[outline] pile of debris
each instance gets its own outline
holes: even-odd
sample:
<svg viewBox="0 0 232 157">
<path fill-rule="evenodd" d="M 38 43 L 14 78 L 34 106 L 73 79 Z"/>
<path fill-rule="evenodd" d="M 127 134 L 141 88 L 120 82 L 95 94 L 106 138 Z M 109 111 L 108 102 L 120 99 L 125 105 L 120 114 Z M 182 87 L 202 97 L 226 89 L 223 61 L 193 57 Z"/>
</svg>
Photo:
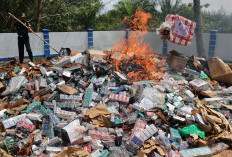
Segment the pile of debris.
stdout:
<svg viewBox="0 0 232 157">
<path fill-rule="evenodd" d="M 111 58 L 102 51 L 88 50 L 88 51 L 67 57 L 55 57 L 48 60 L 44 59 L 31 63 L 18 65 L 14 63 L 1 65 L 0 84 L 0 118 L 1 120 L 0 149 L 2 156 L 24 156 L 54 156 L 58 157 L 91 156 L 96 157 L 141 156 L 160 156 L 177 157 L 204 156 L 216 154 L 230 147 L 232 140 L 231 113 L 232 93 L 231 81 L 232 73 L 230 67 L 217 57 L 207 60 L 194 57 L 187 58 L 175 51 L 171 51 L 167 59 L 166 69 L 158 80 L 142 80 L 135 82 L 125 74 L 121 66 L 121 72 L 117 71 L 113 64 L 109 64 Z"/>
</svg>

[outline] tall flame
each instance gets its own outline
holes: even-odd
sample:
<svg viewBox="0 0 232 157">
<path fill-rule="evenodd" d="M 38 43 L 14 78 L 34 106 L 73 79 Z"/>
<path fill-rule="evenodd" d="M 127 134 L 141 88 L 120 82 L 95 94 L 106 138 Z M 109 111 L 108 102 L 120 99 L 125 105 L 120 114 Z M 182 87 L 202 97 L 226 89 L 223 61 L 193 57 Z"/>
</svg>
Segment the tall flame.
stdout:
<svg viewBox="0 0 232 157">
<path fill-rule="evenodd" d="M 127 73 L 127 75 L 131 81 L 136 81 L 152 79 L 154 80 L 157 79 L 157 76 L 162 76 L 162 72 L 164 69 L 164 59 L 160 60 L 156 58 L 158 56 L 154 54 L 153 50 L 149 44 L 145 42 L 143 37 L 148 33 L 149 26 L 148 25 L 148 20 L 152 17 L 150 13 L 144 12 L 141 8 L 137 8 L 136 12 L 135 13 L 132 17 L 128 19 L 128 18 L 124 19 L 122 22 L 130 26 L 131 31 L 128 40 L 123 37 L 122 37 L 113 48 L 113 52 L 112 56 L 115 60 L 116 70 L 121 72 L 124 68 L 128 68 L 121 65 L 126 62 L 127 63 L 136 66 L 133 70 Z"/>
</svg>

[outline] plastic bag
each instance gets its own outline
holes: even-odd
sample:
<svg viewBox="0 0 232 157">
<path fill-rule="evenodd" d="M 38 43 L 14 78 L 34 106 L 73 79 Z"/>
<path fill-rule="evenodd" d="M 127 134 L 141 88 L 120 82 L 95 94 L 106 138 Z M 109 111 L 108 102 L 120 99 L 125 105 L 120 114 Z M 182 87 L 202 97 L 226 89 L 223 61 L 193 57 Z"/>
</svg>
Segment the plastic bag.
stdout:
<svg viewBox="0 0 232 157">
<path fill-rule="evenodd" d="M 16 93 L 21 87 L 21 86 L 25 85 L 28 81 L 24 76 L 19 76 L 11 78 L 10 82 L 6 89 L 1 95 L 5 96 L 6 95 Z"/>
<path fill-rule="evenodd" d="M 150 87 L 146 87 L 143 91 L 143 96 L 141 96 L 149 99 L 153 102 L 154 102 L 159 105 L 161 105 L 165 103 L 165 94 L 160 92 L 155 88 Z"/>
<path fill-rule="evenodd" d="M 195 134 L 199 136 L 204 139 L 205 139 L 205 132 L 201 130 L 195 125 L 192 125 L 185 127 L 181 129 L 180 128 L 180 132 L 183 136 L 189 134 Z"/>
</svg>

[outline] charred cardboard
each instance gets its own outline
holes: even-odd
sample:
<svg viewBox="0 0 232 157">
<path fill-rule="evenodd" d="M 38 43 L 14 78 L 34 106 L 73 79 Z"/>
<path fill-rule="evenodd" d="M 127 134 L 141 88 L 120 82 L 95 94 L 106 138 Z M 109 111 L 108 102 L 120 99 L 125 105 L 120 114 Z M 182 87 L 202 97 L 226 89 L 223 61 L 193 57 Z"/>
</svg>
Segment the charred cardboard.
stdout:
<svg viewBox="0 0 232 157">
<path fill-rule="evenodd" d="M 221 59 L 217 57 L 213 57 L 213 58 L 208 59 L 208 63 L 211 77 L 216 80 L 220 82 L 225 83 L 231 85 L 232 85 L 232 71 L 229 66 L 230 65 L 228 65 L 221 60 Z"/>
<path fill-rule="evenodd" d="M 183 53 L 180 53 L 176 51 L 172 50 L 174 51 L 170 51 L 167 58 L 167 62 L 171 68 L 178 70 L 183 70 L 185 67 L 187 63 L 188 59 L 188 58 L 181 55 Z"/>
</svg>

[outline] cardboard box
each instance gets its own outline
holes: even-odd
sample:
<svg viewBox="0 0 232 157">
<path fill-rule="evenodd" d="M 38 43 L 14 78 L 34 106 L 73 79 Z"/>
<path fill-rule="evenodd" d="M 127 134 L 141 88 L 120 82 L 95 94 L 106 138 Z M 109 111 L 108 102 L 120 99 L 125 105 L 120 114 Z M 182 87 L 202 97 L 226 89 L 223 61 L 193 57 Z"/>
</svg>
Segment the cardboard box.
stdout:
<svg viewBox="0 0 232 157">
<path fill-rule="evenodd" d="M 106 54 L 101 50 L 87 50 L 86 52 L 90 59 L 98 62 L 98 61 L 102 62 L 106 62 L 104 58 L 108 55 Z"/>
<path fill-rule="evenodd" d="M 229 66 L 228 64 L 224 63 L 221 59 L 217 57 L 213 57 L 213 58 L 208 59 L 208 63 L 211 77 L 216 80 L 220 82 L 225 83 L 231 85 L 232 85 L 232 71 Z"/>
<path fill-rule="evenodd" d="M 178 56 L 169 54 L 168 53 L 167 62 L 172 69 L 181 70 L 183 70 L 185 67 L 188 60 L 188 58 L 183 56 Z"/>
</svg>

